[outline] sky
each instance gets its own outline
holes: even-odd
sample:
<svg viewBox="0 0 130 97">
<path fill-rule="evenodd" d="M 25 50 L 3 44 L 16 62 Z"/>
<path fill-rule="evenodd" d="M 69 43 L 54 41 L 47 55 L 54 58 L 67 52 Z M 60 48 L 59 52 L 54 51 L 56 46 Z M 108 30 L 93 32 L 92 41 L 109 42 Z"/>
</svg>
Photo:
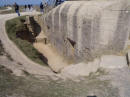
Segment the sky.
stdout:
<svg viewBox="0 0 130 97">
<path fill-rule="evenodd" d="M 2 6 L 8 4 L 14 4 L 14 2 L 18 3 L 19 5 L 32 4 L 34 5 L 37 4 L 35 5 L 39 4 L 41 4 L 39 3 L 44 1 L 42 0 L 0 0 L 0 6 Z"/>
</svg>

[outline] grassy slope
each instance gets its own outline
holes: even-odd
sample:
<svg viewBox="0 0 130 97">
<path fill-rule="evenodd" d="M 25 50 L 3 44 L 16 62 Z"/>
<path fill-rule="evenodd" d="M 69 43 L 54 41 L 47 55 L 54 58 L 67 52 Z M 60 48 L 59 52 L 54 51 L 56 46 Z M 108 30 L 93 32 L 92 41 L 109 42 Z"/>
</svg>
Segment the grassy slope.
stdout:
<svg viewBox="0 0 130 97">
<path fill-rule="evenodd" d="M 6 7 L 0 7 L 0 10 L 4 10 L 8 8 Z"/>
<path fill-rule="evenodd" d="M 19 38 L 16 37 L 16 33 L 18 30 L 23 28 L 24 26 L 23 22 L 19 21 L 21 20 L 25 20 L 26 17 L 24 16 L 16 18 L 15 19 L 9 20 L 6 22 L 6 27 L 7 33 L 9 37 L 19 48 L 20 49 L 22 50 L 24 54 L 32 60 L 36 62 L 37 63 L 44 65 L 45 65 L 45 64 L 41 58 L 41 56 L 39 52 L 33 47 L 32 43 L 28 42 L 27 40 L 23 40 Z"/>
</svg>

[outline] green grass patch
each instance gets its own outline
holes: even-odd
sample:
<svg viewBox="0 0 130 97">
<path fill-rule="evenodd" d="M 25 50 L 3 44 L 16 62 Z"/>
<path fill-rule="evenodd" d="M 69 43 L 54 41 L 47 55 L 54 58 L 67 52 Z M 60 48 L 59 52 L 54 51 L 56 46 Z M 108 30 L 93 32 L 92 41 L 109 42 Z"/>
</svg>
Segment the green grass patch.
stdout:
<svg viewBox="0 0 130 97">
<path fill-rule="evenodd" d="M 1 11 L 0 12 L 0 14 L 8 14 L 15 13 L 15 11 L 13 7 L 12 8 L 11 10 L 7 10 L 6 11 L 7 7 L 4 7 L 0 8 L 0 10 L 3 10 Z"/>
<path fill-rule="evenodd" d="M 22 52 L 28 57 L 35 62 L 39 64 L 45 65 L 44 57 L 34 48 L 32 43 L 26 40 L 22 39 L 18 37 L 17 38 L 17 34 L 16 36 L 17 32 L 22 31 L 19 33 L 23 33 L 21 32 L 25 30 L 22 29 L 26 29 L 26 27 L 24 23 L 26 18 L 26 16 L 22 16 L 22 17 L 15 18 L 11 20 L 8 20 L 6 23 L 6 30 L 9 38 L 16 44 L 19 49 L 21 49 Z"/>
<path fill-rule="evenodd" d="M 0 7 L 0 10 L 4 10 L 8 8 L 6 7 Z"/>
</svg>

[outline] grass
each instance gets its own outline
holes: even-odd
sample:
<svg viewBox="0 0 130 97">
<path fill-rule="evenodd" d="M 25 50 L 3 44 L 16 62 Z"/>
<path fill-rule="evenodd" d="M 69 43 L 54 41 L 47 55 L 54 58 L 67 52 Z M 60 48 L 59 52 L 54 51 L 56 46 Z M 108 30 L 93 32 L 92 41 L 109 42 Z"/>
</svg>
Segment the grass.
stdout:
<svg viewBox="0 0 130 97">
<path fill-rule="evenodd" d="M 23 79 L 21 78 L 18 80 L 12 73 L 12 71 L 8 69 L 1 65 L 0 66 L 0 97 L 8 97 L 6 96 L 12 94 L 12 93 L 15 89 L 21 85 L 23 84 L 21 83 Z"/>
<path fill-rule="evenodd" d="M 0 7 L 0 10 L 4 10 L 8 8 L 6 7 Z"/>
<path fill-rule="evenodd" d="M 18 37 L 17 36 L 16 34 L 18 33 L 16 32 L 23 33 L 26 28 L 26 26 L 25 26 L 23 21 L 25 21 L 26 17 L 27 16 L 21 16 L 23 17 L 14 18 L 16 19 L 8 20 L 6 23 L 6 30 L 9 38 L 16 44 L 19 49 L 21 49 L 22 52 L 29 58 L 35 62 L 39 64 L 45 65 L 45 63 L 42 58 L 43 56 L 34 48 L 32 43 L 26 40 L 22 39 Z"/>
<path fill-rule="evenodd" d="M 98 97 L 119 97 L 118 93 L 118 89 L 112 86 L 108 80 L 99 80 L 98 78 L 94 77 L 88 77 L 85 79 L 79 82 L 74 82 L 70 80 L 66 80 L 66 81 L 61 79 L 56 81 L 46 76 L 46 78 L 44 79 L 39 80 L 39 79 L 33 77 L 32 75 L 28 74 L 28 72 L 24 71 L 24 74 L 25 72 L 27 76 L 23 77 L 18 77 L 12 74 L 12 71 L 11 71 L 3 66 L 1 64 L 0 67 L 0 97 L 37 97 L 86 97 L 93 93 Z"/>
<path fill-rule="evenodd" d="M 3 11 L 0 11 L 0 14 L 10 14 L 10 13 L 15 13 L 13 6 L 11 10 L 5 10 L 5 9 L 7 9 L 7 7 L 1 7 L 0 10 L 3 10 Z M 5 10 L 5 11 L 4 11 Z"/>
</svg>

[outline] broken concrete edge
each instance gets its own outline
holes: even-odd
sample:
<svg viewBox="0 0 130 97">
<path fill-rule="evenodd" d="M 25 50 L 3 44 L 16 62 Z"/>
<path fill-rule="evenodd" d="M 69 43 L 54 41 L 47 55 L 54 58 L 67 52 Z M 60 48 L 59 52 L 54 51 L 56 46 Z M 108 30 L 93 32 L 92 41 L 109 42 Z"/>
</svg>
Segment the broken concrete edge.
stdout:
<svg viewBox="0 0 130 97">
<path fill-rule="evenodd" d="M 102 68 L 102 69 L 107 71 L 109 69 L 118 69 L 127 67 L 127 61 L 126 56 L 122 56 L 110 55 L 103 55 L 102 57 L 95 59 L 94 60 L 94 61 L 86 63 L 82 62 L 77 64 L 73 64 L 63 69 L 62 68 L 61 74 L 69 78 L 73 77 L 71 76 L 75 77 L 84 76 L 88 76 L 92 73 L 96 73 L 98 70 Z"/>
</svg>

